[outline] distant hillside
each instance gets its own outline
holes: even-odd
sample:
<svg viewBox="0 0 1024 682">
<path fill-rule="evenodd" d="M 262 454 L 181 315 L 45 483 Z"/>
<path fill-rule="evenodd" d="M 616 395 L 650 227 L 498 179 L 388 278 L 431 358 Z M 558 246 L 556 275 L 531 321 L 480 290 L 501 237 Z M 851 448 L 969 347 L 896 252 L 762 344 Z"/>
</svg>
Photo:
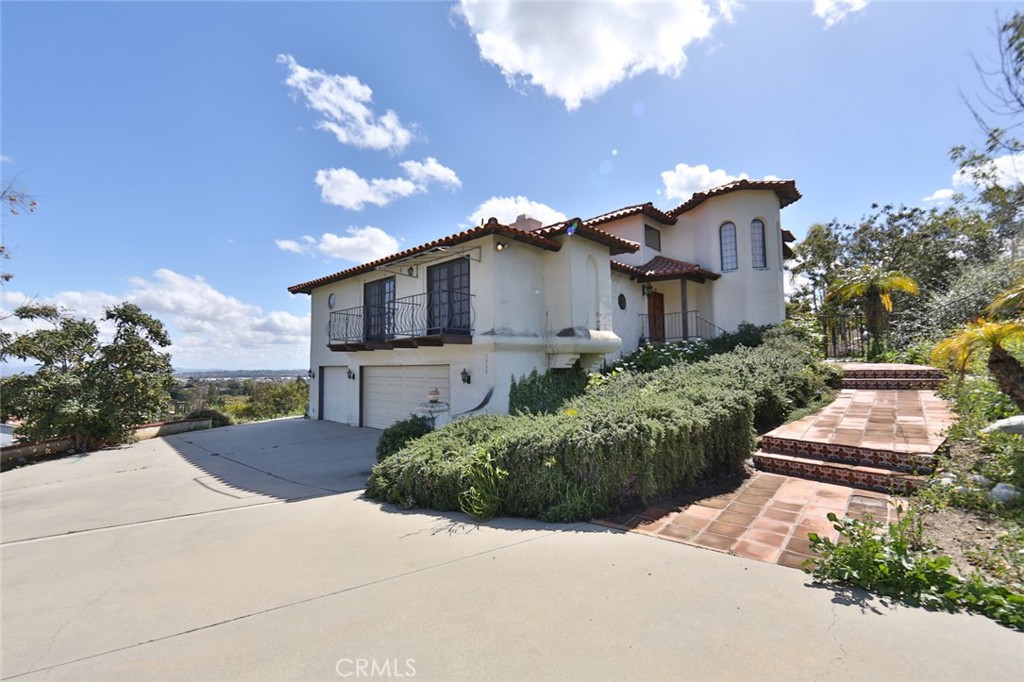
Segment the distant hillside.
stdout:
<svg viewBox="0 0 1024 682">
<path fill-rule="evenodd" d="M 285 369 L 281 370 L 259 369 L 233 370 L 211 369 L 175 369 L 175 376 L 181 378 L 206 379 L 233 379 L 256 378 L 290 378 L 306 376 L 308 370 L 302 369 Z"/>
</svg>

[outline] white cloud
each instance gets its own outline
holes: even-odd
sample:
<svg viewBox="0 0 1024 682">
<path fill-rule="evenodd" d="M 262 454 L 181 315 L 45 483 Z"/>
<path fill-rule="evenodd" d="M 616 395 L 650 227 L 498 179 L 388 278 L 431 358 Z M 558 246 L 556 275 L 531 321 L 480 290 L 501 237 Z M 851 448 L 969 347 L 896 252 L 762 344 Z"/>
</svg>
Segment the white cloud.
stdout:
<svg viewBox="0 0 1024 682">
<path fill-rule="evenodd" d="M 737 0 L 718 0 L 717 4 L 718 12 L 722 19 L 731 24 L 735 22 L 735 16 L 736 12 L 743 9 L 743 5 Z"/>
<path fill-rule="evenodd" d="M 468 217 L 469 225 L 476 226 L 487 220 L 491 217 L 495 217 L 500 223 L 507 224 L 514 222 L 519 215 L 527 214 L 547 225 L 566 220 L 566 215 L 542 203 L 530 200 L 523 196 L 506 197 L 494 196 L 481 203 L 473 213 Z"/>
<path fill-rule="evenodd" d="M 175 367 L 214 368 L 303 368 L 308 362 L 310 315 L 297 315 L 283 311 L 264 312 L 261 308 L 220 292 L 199 276 L 190 277 L 167 269 L 159 269 L 148 279 L 137 277 L 130 280 L 132 288 L 121 296 L 95 291 L 78 292 L 70 291 L 33 299 L 20 292 L 4 290 L 4 306 L 8 311 L 32 299 L 37 303 L 61 305 L 70 309 L 75 316 L 96 319 L 102 317 L 104 308 L 125 301 L 133 302 L 165 324 L 172 339 L 171 354 Z M 28 326 L 12 318 L 4 320 L 4 331 L 26 331 Z M 101 325 L 101 329 L 109 333 L 109 325 Z"/>
<path fill-rule="evenodd" d="M 673 169 L 662 172 L 661 177 L 665 187 L 664 194 L 668 199 L 677 198 L 683 201 L 687 200 L 695 193 L 742 179 L 749 179 L 749 175 L 744 172 L 734 175 L 722 169 L 713 170 L 706 164 L 691 166 L 684 163 L 679 163 Z M 765 175 L 763 180 L 779 180 L 775 175 Z"/>
<path fill-rule="evenodd" d="M 322 169 L 316 173 L 315 182 L 321 189 L 321 197 L 324 202 L 353 210 L 361 210 L 366 203 L 384 206 L 397 198 L 404 197 L 417 192 L 420 188 L 414 183 L 404 178 L 380 179 L 366 180 L 350 169 L 346 168 Z"/>
<path fill-rule="evenodd" d="M 353 75 L 340 76 L 300 66 L 292 56 L 283 54 L 277 56 L 277 62 L 288 66 L 289 74 L 285 82 L 294 92 L 303 96 L 308 107 L 321 114 L 323 118 L 315 124 L 317 128 L 333 133 L 339 142 L 362 148 L 398 152 L 405 148 L 413 139 L 413 132 L 402 124 L 397 114 L 389 109 L 383 115 L 377 116 L 369 106 L 372 102 L 372 90 Z"/>
<path fill-rule="evenodd" d="M 921 200 L 925 202 L 944 202 L 950 200 L 955 195 L 955 191 L 949 187 L 937 190 L 930 195 Z"/>
<path fill-rule="evenodd" d="M 294 240 L 274 240 L 280 250 L 303 254 L 309 254 L 318 252 L 330 257 L 348 260 L 360 263 L 372 261 L 393 254 L 399 250 L 399 241 L 380 228 L 372 226 L 358 227 L 353 226 L 347 229 L 348 236 L 342 236 L 332 233 L 324 233 L 319 241 L 308 235 L 301 238 L 301 242 Z"/>
<path fill-rule="evenodd" d="M 7 163 L 11 162 L 11 158 L 6 155 L 0 155 L 0 163 Z"/>
<path fill-rule="evenodd" d="M 814 15 L 824 20 L 826 29 L 831 27 L 838 23 L 842 22 L 849 14 L 860 11 L 866 8 L 868 4 L 868 0 L 814 0 L 813 11 Z"/>
<path fill-rule="evenodd" d="M 662 75 L 677 77 L 687 64 L 685 49 L 694 42 L 708 37 L 716 21 L 709 4 L 701 1 L 631 3 L 565 2 L 543 3 L 526 2 L 462 0 L 458 11 L 466 22 L 483 58 L 499 67 L 510 85 L 515 86 L 524 81 L 542 88 L 547 95 L 562 100 L 568 110 L 577 109 L 584 100 L 595 99 L 619 82 L 652 70 Z M 728 21 L 733 15 L 734 3 L 719 3 L 720 12 Z"/>
<path fill-rule="evenodd" d="M 348 236 L 341 236 L 331 233 L 324 233 L 316 247 L 320 252 L 328 256 L 354 261 L 360 263 L 375 260 L 396 253 L 399 249 L 399 241 L 378 227 L 367 226 L 365 227 L 351 227 L 346 230 Z"/>
<path fill-rule="evenodd" d="M 296 241 L 292 240 L 283 240 L 279 239 L 274 241 L 279 249 L 295 253 L 304 253 L 304 247 Z"/>
<path fill-rule="evenodd" d="M 407 161 L 400 163 L 401 167 L 412 181 L 419 185 L 424 186 L 431 182 L 436 182 L 454 188 L 462 187 L 461 181 L 453 170 L 442 165 L 434 157 L 428 157 L 423 162 Z"/>
<path fill-rule="evenodd" d="M 367 180 L 349 168 L 321 169 L 316 173 L 315 182 L 321 189 L 321 197 L 324 202 L 352 210 L 361 210 L 366 203 L 384 207 L 395 199 L 426 192 L 429 184 L 438 183 L 453 188 L 461 187 L 461 181 L 453 170 L 442 165 L 431 156 L 421 162 L 407 161 L 400 164 L 408 178 L 378 178 Z"/>
<path fill-rule="evenodd" d="M 1006 187 L 1014 187 L 1024 182 L 1024 152 L 1013 153 L 994 158 L 988 163 L 959 170 L 953 175 L 952 179 L 954 186 L 966 187 L 971 186 L 983 188 L 995 185 Z"/>
</svg>

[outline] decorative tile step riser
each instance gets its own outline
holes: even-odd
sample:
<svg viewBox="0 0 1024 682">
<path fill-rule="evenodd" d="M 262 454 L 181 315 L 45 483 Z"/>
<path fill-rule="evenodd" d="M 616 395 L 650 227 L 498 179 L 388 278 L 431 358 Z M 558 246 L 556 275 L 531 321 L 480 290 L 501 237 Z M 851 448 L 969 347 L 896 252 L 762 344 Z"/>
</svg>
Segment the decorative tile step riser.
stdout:
<svg viewBox="0 0 1024 682">
<path fill-rule="evenodd" d="M 878 472 L 867 472 L 831 467 L 825 462 L 817 463 L 795 462 L 762 457 L 754 454 L 754 463 L 758 470 L 774 473 L 880 492 L 900 494 L 908 494 L 921 485 L 920 481 L 893 476 Z"/>
<path fill-rule="evenodd" d="M 762 436 L 760 444 L 761 450 L 765 452 L 854 465 L 884 468 L 907 473 L 928 473 L 934 469 L 934 457 L 930 455 L 892 452 L 851 446 L 787 439 L 770 436 Z"/>
<path fill-rule="evenodd" d="M 843 376 L 847 378 L 866 379 L 934 379 L 943 380 L 945 376 L 942 371 L 932 368 L 910 369 L 902 369 L 883 368 L 879 369 L 846 369 Z"/>
<path fill-rule="evenodd" d="M 855 378 L 845 377 L 842 381 L 842 388 L 847 389 L 878 390 L 937 390 L 944 380 L 932 378 Z"/>
</svg>

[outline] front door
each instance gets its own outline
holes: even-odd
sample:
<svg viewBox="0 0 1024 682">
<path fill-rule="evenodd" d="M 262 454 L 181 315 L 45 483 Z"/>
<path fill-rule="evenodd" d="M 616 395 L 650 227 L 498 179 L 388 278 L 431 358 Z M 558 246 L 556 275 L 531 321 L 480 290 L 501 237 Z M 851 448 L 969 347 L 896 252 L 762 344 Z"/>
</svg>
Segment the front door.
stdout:
<svg viewBox="0 0 1024 682">
<path fill-rule="evenodd" d="M 663 294 L 656 292 L 652 292 L 647 295 L 648 306 L 649 341 L 656 342 L 663 342 L 665 339 L 665 327 Z"/>
</svg>

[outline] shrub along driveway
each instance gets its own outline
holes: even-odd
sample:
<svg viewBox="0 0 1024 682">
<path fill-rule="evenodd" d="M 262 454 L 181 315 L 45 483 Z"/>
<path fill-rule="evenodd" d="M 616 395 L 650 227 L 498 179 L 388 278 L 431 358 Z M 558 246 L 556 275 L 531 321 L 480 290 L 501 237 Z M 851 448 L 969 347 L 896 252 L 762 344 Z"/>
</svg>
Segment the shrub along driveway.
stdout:
<svg viewBox="0 0 1024 682">
<path fill-rule="evenodd" d="M 337 679 L 377 670 L 422 679 L 944 679 L 1019 679 L 1022 674 L 1021 636 L 984 619 L 889 607 L 853 595 L 806 587 L 803 573 L 587 524 L 557 525 L 502 519 L 477 527 L 458 514 L 401 513 L 364 500 L 358 489 L 370 465 L 377 432 L 318 422 L 284 420 L 153 441 L 77 459 L 54 461 L 3 474 L 3 679 L 115 680 L 120 679 Z"/>
</svg>

